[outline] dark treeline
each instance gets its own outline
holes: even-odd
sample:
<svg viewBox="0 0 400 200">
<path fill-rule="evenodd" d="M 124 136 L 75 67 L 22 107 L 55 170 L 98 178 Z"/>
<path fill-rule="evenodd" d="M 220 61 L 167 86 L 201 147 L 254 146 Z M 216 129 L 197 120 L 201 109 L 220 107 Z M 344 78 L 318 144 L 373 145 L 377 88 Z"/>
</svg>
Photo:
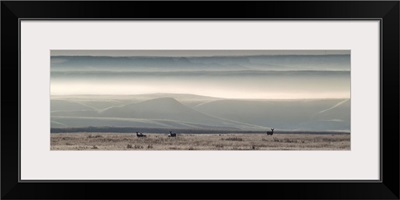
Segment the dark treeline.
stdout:
<svg viewBox="0 0 400 200">
<path fill-rule="evenodd" d="M 254 131 L 232 130 L 215 130 L 209 129 L 211 130 L 197 129 L 199 130 L 193 129 L 176 129 L 154 128 L 148 128 L 126 127 L 81 127 L 77 128 L 51 128 L 51 133 L 76 133 L 80 132 L 95 133 L 133 133 L 137 132 L 150 133 L 163 133 L 167 134 L 170 131 L 178 133 L 195 134 L 216 134 L 237 133 L 255 133 L 262 134 L 267 132 L 265 131 Z M 349 134 L 349 132 L 327 131 L 275 131 L 274 134 L 295 134 L 293 133 L 300 134 Z"/>
<path fill-rule="evenodd" d="M 89 133 L 97 132 L 102 133 L 106 132 L 111 133 L 132 133 L 136 132 L 151 133 L 169 133 L 169 131 L 180 133 L 264 133 L 264 131 L 253 131 L 231 130 L 218 130 L 206 129 L 208 130 L 202 129 L 176 129 L 154 128 L 149 128 L 127 127 L 80 127 L 78 128 L 51 128 L 51 133 L 64 133 L 87 132 L 91 132 Z"/>
</svg>

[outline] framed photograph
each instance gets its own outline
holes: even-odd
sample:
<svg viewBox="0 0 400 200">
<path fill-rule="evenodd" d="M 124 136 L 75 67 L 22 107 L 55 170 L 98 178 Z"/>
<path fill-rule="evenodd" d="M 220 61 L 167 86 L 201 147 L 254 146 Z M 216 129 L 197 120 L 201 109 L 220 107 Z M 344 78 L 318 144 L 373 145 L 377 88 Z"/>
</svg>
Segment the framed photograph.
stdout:
<svg viewBox="0 0 400 200">
<path fill-rule="evenodd" d="M 1 199 L 202 199 L 206 198 L 223 199 L 399 199 L 399 1 L 376 1 L 337 2 L 328 1 L 280 2 L 268 1 L 246 2 L 144 2 L 128 1 L 114 2 L 100 1 L 78 2 L 22 2 L 2 1 L 1 6 L 2 14 L 2 70 Z"/>
</svg>

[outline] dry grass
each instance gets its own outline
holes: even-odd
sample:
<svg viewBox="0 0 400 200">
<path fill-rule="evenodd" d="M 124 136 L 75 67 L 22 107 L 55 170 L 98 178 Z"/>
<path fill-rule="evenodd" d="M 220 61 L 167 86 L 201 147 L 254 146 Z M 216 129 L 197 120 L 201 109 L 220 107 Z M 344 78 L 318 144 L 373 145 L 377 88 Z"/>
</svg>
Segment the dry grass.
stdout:
<svg viewBox="0 0 400 200">
<path fill-rule="evenodd" d="M 166 134 L 149 134 L 144 138 L 138 138 L 135 134 L 109 133 L 59 133 L 55 134 L 51 134 L 51 150 L 350 150 L 350 134 L 274 134 L 272 137 L 265 134 L 178 134 L 176 138 L 167 136 Z"/>
</svg>

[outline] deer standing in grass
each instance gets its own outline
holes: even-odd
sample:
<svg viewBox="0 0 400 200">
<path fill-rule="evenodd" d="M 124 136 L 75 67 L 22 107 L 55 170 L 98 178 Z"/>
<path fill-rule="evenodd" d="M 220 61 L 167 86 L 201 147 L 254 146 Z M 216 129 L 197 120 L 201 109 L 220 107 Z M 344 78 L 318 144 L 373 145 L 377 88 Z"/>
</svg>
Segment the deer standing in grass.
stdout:
<svg viewBox="0 0 400 200">
<path fill-rule="evenodd" d="M 176 133 L 173 133 L 171 130 L 170 133 L 169 132 L 168 137 L 176 137 Z"/>
<path fill-rule="evenodd" d="M 136 132 L 136 136 L 139 137 L 145 137 L 147 136 L 142 133 Z"/>
<path fill-rule="evenodd" d="M 267 131 L 267 135 L 273 135 L 274 131 L 274 128 L 271 128 L 271 131 Z"/>
</svg>

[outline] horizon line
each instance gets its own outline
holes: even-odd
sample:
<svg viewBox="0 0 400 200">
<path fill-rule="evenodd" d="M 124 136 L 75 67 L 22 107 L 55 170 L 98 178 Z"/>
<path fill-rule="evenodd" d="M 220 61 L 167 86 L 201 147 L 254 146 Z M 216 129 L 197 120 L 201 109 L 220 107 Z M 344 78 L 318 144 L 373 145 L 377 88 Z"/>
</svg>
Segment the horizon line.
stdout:
<svg viewBox="0 0 400 200">
<path fill-rule="evenodd" d="M 196 94 L 178 93 L 142 93 L 140 94 L 50 94 L 50 98 L 54 97 L 58 97 L 79 96 L 126 96 L 124 97 L 131 96 L 152 95 L 188 95 L 204 97 L 213 98 L 221 100 L 319 100 L 340 99 L 351 99 L 351 97 L 328 97 L 320 98 L 322 97 L 314 98 L 234 98 L 220 97 L 201 95 Z M 175 97 L 170 97 L 173 98 Z"/>
<path fill-rule="evenodd" d="M 134 55 L 130 56 L 126 55 L 124 56 L 120 56 L 114 55 L 116 56 L 110 55 L 52 55 L 49 57 L 107 57 L 118 58 L 139 57 L 144 57 L 163 58 L 167 58 L 171 57 L 176 58 L 202 58 L 223 57 L 228 57 L 226 58 L 233 57 L 251 57 L 272 56 L 349 56 L 352 54 L 348 54 L 342 53 L 344 54 L 277 54 L 261 55 L 263 54 L 257 55 L 220 55 L 200 56 L 193 56 L 195 55 L 187 56 L 163 56 L 159 55 L 155 56 L 147 55 Z"/>
</svg>

